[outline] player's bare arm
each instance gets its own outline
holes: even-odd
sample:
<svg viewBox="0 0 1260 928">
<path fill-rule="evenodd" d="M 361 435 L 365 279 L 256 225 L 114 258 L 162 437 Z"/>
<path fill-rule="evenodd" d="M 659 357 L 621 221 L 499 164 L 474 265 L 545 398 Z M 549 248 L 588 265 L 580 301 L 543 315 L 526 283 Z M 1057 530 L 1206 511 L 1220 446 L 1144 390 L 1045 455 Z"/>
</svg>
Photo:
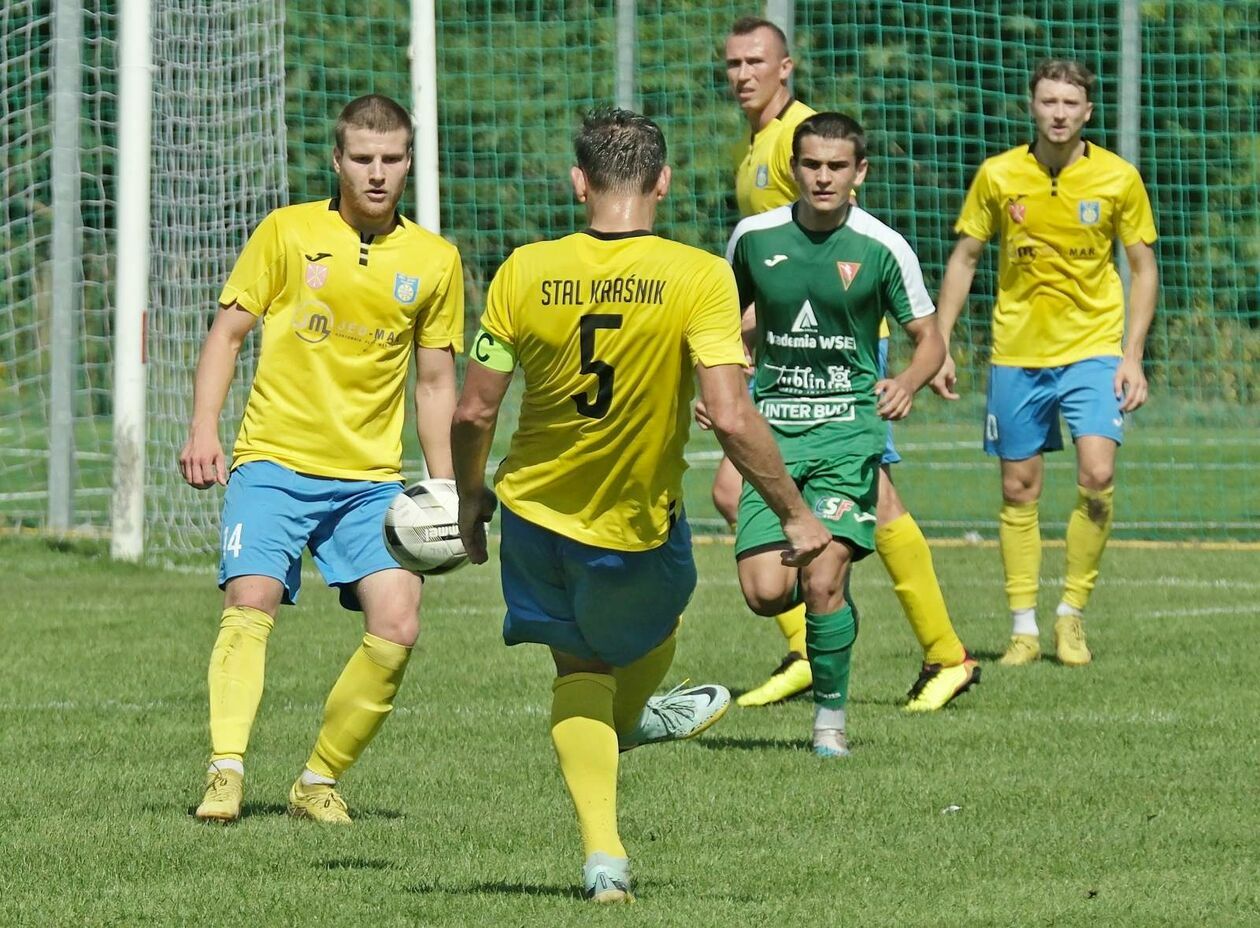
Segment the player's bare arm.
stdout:
<svg viewBox="0 0 1260 928">
<path fill-rule="evenodd" d="M 930 382 L 931 389 L 945 399 L 956 400 L 960 396 L 955 392 L 956 380 L 956 367 L 949 350 L 952 331 L 966 303 L 974 278 L 976 267 L 982 254 L 985 242 L 967 235 L 961 234 L 949 258 L 937 301 L 936 324 L 944 340 L 945 357 L 939 370 Z"/>
<path fill-rule="evenodd" d="M 907 367 L 894 377 L 877 381 L 875 388 L 878 398 L 876 410 L 882 419 L 894 421 L 905 418 L 910 412 L 914 394 L 931 380 L 939 370 L 946 356 L 944 339 L 932 316 L 925 316 L 905 324 L 903 328 L 913 341 L 914 347 L 910 362 Z"/>
<path fill-rule="evenodd" d="M 449 478 L 453 475 L 450 444 L 451 422 L 457 399 L 454 352 L 450 346 L 442 348 L 417 347 L 415 352 L 416 382 L 414 395 L 417 433 L 429 475 L 436 478 Z"/>
<path fill-rule="evenodd" d="M 1126 322 L 1126 344 L 1123 357 L 1115 376 L 1114 386 L 1117 397 L 1122 397 L 1121 411 L 1126 412 L 1135 410 L 1144 404 L 1148 397 L 1148 384 L 1142 368 L 1146 339 L 1154 316 L 1159 282 L 1158 270 L 1154 252 L 1150 245 L 1140 241 L 1125 247 L 1131 273 L 1131 281 L 1128 316 Z"/>
<path fill-rule="evenodd" d="M 450 431 L 450 445 L 456 485 L 459 496 L 459 522 L 461 539 L 472 563 L 481 564 L 487 560 L 485 524 L 492 517 L 496 502 L 494 494 L 485 483 L 485 471 L 501 405 L 511 381 L 512 374 L 492 370 L 474 361 L 468 364 L 464 382 L 453 416 Z"/>
<path fill-rule="evenodd" d="M 743 476 L 758 492 L 781 521 L 784 533 L 791 547 L 783 553 L 783 563 L 788 566 L 803 567 L 824 551 L 831 542 L 831 534 L 814 516 L 786 471 L 769 427 L 753 405 L 748 392 L 742 369 L 734 365 L 696 366 L 702 398 L 714 431 L 725 453 Z"/>
<path fill-rule="evenodd" d="M 218 432 L 219 417 L 234 375 L 239 354 L 245 339 L 256 323 L 258 318 L 234 303 L 220 308 L 203 344 L 194 380 L 193 414 L 190 423 L 188 437 L 180 453 L 179 462 L 181 473 L 186 482 L 198 489 L 205 489 L 215 484 L 226 485 L 227 475 L 225 458 Z"/>
</svg>

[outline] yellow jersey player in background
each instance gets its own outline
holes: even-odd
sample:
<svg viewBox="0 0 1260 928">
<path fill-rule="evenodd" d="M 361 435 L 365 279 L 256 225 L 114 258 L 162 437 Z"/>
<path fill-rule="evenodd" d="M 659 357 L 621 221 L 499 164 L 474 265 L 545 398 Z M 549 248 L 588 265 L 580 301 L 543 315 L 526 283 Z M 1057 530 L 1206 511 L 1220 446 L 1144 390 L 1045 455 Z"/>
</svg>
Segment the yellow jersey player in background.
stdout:
<svg viewBox="0 0 1260 928">
<path fill-rule="evenodd" d="M 729 692 L 715 685 L 680 689 L 648 702 L 672 663 L 679 619 L 696 585 L 696 572 L 681 491 L 695 377 L 723 447 L 780 520 L 785 537 L 784 563 L 805 565 L 831 542 L 788 476 L 767 425 L 753 407 L 744 379 L 739 306 L 733 274 L 720 258 L 651 234 L 657 204 L 670 187 L 664 138 L 653 121 L 623 110 L 602 107 L 587 115 L 576 138 L 572 184 L 587 211 L 589 228 L 565 238 L 523 246 L 514 252 L 493 278 L 451 431 L 463 539 L 473 563 L 487 560 L 484 524 L 495 509 L 495 495 L 485 486 L 485 470 L 499 410 L 517 365 L 526 379 L 519 424 L 495 478 L 502 523 L 500 554 L 507 643 L 547 644 L 555 662 L 550 732 L 577 815 L 584 853 L 583 893 L 599 903 L 633 899 L 628 855 L 619 835 L 616 800 L 618 753 L 648 743 L 691 737 L 716 721 L 729 703 Z"/>
<path fill-rule="evenodd" d="M 1001 241 L 984 440 L 986 453 L 1000 458 L 1003 504 L 1000 516 L 1000 543 L 1013 629 L 1002 665 L 1027 665 L 1041 656 L 1036 611 L 1041 555 L 1038 504 L 1043 484 L 1044 452 L 1062 449 L 1059 414 L 1066 419 L 1076 447 L 1078 498 L 1067 527 L 1065 585 L 1055 624 L 1056 657 L 1065 665 L 1087 665 L 1093 658 L 1085 642 L 1082 616 L 1096 581 L 1113 518 L 1113 486 L 1116 451 L 1123 438 L 1124 416 L 1146 402 L 1148 386 L 1142 369 L 1145 341 L 1155 310 L 1159 278 L 1152 244 L 1157 238 L 1150 202 L 1137 168 L 1081 137 L 1092 114 L 1093 73 L 1074 60 L 1052 59 L 1040 63 L 1030 80 L 1030 109 L 1036 128 L 1035 141 L 985 161 L 976 174 L 955 227 L 960 236 L 948 262 L 939 297 L 939 324 L 947 342 L 964 305 L 985 243 L 997 234 Z M 1126 331 L 1123 287 L 1113 262 L 1113 241 L 1120 239 L 1133 272 Z M 954 400 L 955 365 L 948 358 L 932 385 L 939 394 Z"/>
<path fill-rule="evenodd" d="M 794 66 L 783 30 L 767 20 L 747 16 L 735 22 L 725 44 L 725 63 L 731 91 L 746 115 L 752 132 L 746 153 L 736 169 L 736 193 L 741 218 L 759 214 L 798 200 L 798 190 L 792 168 L 792 142 L 795 128 L 815 112 L 793 97 L 788 84 Z M 876 549 L 893 582 L 894 590 L 924 654 L 921 670 L 907 697 L 906 711 L 938 710 L 979 680 L 979 664 L 969 656 L 954 629 L 934 570 L 930 547 L 892 482 L 890 466 L 901 459 L 893 444 L 891 423 L 879 472 Z M 765 683 L 738 697 L 740 706 L 758 706 L 778 702 L 810 688 L 813 679 L 806 655 L 804 604 L 775 617 L 788 646 L 787 655 Z M 720 462 L 713 488 L 713 503 L 728 523 L 735 525 L 741 490 L 739 475 L 727 461 Z M 889 330 L 886 320 L 880 326 L 880 366 L 886 368 Z M 752 313 L 747 313 L 744 325 L 746 338 L 754 326 Z"/>
<path fill-rule="evenodd" d="M 389 714 L 418 634 L 421 579 L 398 566 L 384 547 L 381 528 L 385 511 L 400 489 L 404 395 L 409 364 L 415 357 L 417 431 L 431 476 L 452 476 L 448 428 L 456 397 L 454 351 L 463 343 L 463 277 L 457 249 L 396 213 L 408 176 L 413 129 L 409 113 L 389 98 L 371 95 L 349 102 L 337 120 L 332 161 L 340 189 L 337 198 L 276 209 L 254 231 L 219 297 L 219 310 L 203 346 L 195 380 L 193 417 L 179 463 L 185 480 L 198 489 L 225 483 L 219 584 L 226 597 L 209 669 L 211 752 L 205 795 L 195 814 L 201 820 L 232 822 L 241 816 L 245 752 L 262 691 L 267 640 L 280 605 L 298 599 L 303 548 L 309 548 L 326 583 L 339 589 L 343 607 L 363 611 L 365 636 L 328 696 L 316 745 L 289 794 L 289 813 L 331 825 L 351 822 L 336 783 L 362 752 Z M 263 324 L 260 356 L 228 474 L 217 428 L 240 348 L 259 320 Z"/>
</svg>

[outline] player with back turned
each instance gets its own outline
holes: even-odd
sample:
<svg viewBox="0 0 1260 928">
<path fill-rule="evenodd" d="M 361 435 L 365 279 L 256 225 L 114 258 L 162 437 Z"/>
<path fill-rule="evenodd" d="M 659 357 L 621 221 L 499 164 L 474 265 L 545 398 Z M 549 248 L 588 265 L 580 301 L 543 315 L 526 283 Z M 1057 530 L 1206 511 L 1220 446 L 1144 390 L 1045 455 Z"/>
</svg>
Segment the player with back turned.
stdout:
<svg viewBox="0 0 1260 928">
<path fill-rule="evenodd" d="M 669 190 L 664 138 L 654 122 L 623 110 L 604 108 L 587 115 L 575 141 L 576 163 L 570 174 L 576 195 L 586 206 L 589 228 L 557 240 L 526 245 L 513 252 L 491 283 L 452 429 L 462 537 L 474 563 L 486 560 L 484 523 L 494 511 L 495 495 L 485 486 L 485 468 L 500 406 L 517 366 L 526 380 L 519 424 L 494 480 L 502 515 L 501 572 L 505 603 L 504 640 L 548 645 L 557 671 L 552 687 L 551 736 L 581 826 L 584 894 L 599 903 L 632 899 L 629 860 L 618 830 L 616 797 L 618 750 L 695 735 L 717 719 L 730 699 L 724 688 L 709 685 L 676 691 L 644 707 L 672 664 L 679 618 L 696 585 L 696 572 L 681 491 L 695 378 L 728 455 L 763 496 L 787 540 L 782 557 L 788 564 L 805 564 L 831 540 L 787 475 L 768 428 L 753 408 L 744 380 L 738 297 L 730 269 L 720 258 L 652 234 L 657 203 Z"/>
<path fill-rule="evenodd" d="M 1137 168 L 1082 137 L 1091 115 L 1094 75 L 1079 62 L 1050 58 L 1039 65 L 1029 82 L 1030 108 L 1036 131 L 1034 141 L 984 161 L 974 178 L 954 229 L 960 234 L 941 285 L 939 323 L 946 340 L 964 306 L 986 241 L 997 235 L 1001 241 L 984 438 L 985 452 L 1000 459 L 1002 494 L 999 537 L 1013 631 L 1001 663 L 1016 667 L 1037 661 L 1041 652 L 1036 616 L 1041 554 L 1038 504 L 1043 484 L 1045 452 L 1062 449 L 1059 414 L 1067 421 L 1077 452 L 1077 502 L 1067 526 L 1065 585 L 1053 628 L 1058 660 L 1077 667 L 1093 660 L 1084 636 L 1083 613 L 1095 585 L 1113 519 L 1114 471 L 1126 414 L 1144 405 L 1148 388 L 1142 368 L 1145 340 L 1155 312 L 1159 276 L 1152 248 L 1157 233 L 1148 196 Z M 1126 332 L 1125 295 L 1113 261 L 1114 240 L 1121 241 L 1133 273 Z M 955 400 L 955 365 L 948 359 L 932 384 L 937 393 Z"/>
<path fill-rule="evenodd" d="M 791 162 L 794 129 L 815 111 L 794 98 L 787 84 L 794 68 L 782 30 L 768 20 L 746 17 L 735 22 L 725 45 L 725 62 L 731 90 L 747 118 L 752 135 L 736 171 L 736 196 L 742 218 L 787 205 L 799 196 Z M 879 486 L 875 545 L 922 652 L 922 667 L 909 693 L 906 711 L 931 711 L 939 709 L 980 679 L 980 665 L 968 654 L 955 631 L 935 572 L 930 548 L 892 480 L 891 466 L 900 461 L 889 423 L 878 476 Z M 740 706 L 757 706 L 780 701 L 811 687 L 810 664 L 805 658 L 805 622 L 803 604 L 776 616 L 776 621 L 787 642 L 787 656 L 766 682 L 739 697 Z M 725 462 L 721 463 L 713 486 L 713 502 L 729 523 L 735 523 L 740 491 L 739 475 Z M 881 322 L 879 355 L 881 370 L 886 367 L 889 331 L 886 320 Z"/>
<path fill-rule="evenodd" d="M 281 604 L 297 602 L 305 547 L 328 584 L 339 589 L 342 606 L 363 612 L 364 637 L 329 694 L 315 747 L 289 793 L 289 813 L 322 823 L 347 825 L 351 819 L 336 785 L 390 714 L 419 630 L 420 577 L 400 568 L 385 548 L 381 530 L 384 513 L 399 491 L 406 378 L 414 357 L 417 433 L 431 475 L 451 476 L 449 425 L 456 398 L 454 352 L 463 344 L 463 281 L 456 248 L 397 213 L 411 161 L 412 126 L 409 114 L 390 98 L 371 94 L 348 103 L 337 120 L 332 161 L 338 180 L 337 197 L 273 210 L 256 229 L 227 279 L 196 370 L 193 417 L 179 463 L 185 480 L 198 489 L 225 483 L 219 580 L 225 603 L 208 670 L 211 752 L 204 797 L 195 814 L 204 821 L 233 822 L 241 815 L 245 752 L 263 688 L 267 641 Z M 244 339 L 261 322 L 261 353 L 233 454 L 229 480 L 217 423 Z"/>
</svg>

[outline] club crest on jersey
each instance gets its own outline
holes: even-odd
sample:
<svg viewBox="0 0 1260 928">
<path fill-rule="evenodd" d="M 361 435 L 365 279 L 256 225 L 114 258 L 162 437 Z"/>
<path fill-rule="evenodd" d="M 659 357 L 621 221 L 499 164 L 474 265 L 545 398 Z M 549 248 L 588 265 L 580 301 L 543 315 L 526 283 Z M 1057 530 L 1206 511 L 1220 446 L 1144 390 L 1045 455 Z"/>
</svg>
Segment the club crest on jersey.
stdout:
<svg viewBox="0 0 1260 928">
<path fill-rule="evenodd" d="M 411 304 L 417 299 L 420 278 L 407 276 L 401 273 L 396 273 L 394 287 L 394 299 L 403 304 Z"/>
<path fill-rule="evenodd" d="M 329 267 L 308 260 L 305 269 L 304 279 L 308 287 L 312 289 L 321 289 L 328 281 Z"/>
<path fill-rule="evenodd" d="M 1078 206 L 1078 214 L 1080 223 L 1084 225 L 1093 225 L 1099 223 L 1101 216 L 1100 200 L 1086 200 L 1080 202 Z"/>
<path fill-rule="evenodd" d="M 755 175 L 755 186 L 760 189 L 765 189 L 768 185 L 769 180 L 768 173 L 768 165 L 762 164 L 757 167 Z"/>
<path fill-rule="evenodd" d="M 861 267 L 861 263 L 853 262 L 838 261 L 837 264 L 840 278 L 846 291 L 850 288 Z"/>
<path fill-rule="evenodd" d="M 1013 222 L 1020 223 L 1024 221 L 1026 214 L 1026 205 L 1012 200 L 1007 204 L 1008 212 Z"/>
</svg>

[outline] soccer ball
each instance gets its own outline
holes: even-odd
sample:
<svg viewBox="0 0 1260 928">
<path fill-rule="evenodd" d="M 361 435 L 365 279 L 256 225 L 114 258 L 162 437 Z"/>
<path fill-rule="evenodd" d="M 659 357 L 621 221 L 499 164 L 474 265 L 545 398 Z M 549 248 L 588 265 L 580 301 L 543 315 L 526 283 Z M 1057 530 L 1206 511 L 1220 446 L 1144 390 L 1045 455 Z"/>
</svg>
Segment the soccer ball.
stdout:
<svg viewBox="0 0 1260 928">
<path fill-rule="evenodd" d="M 459 535 L 457 519 L 458 501 L 454 481 L 447 479 L 425 479 L 412 484 L 396 496 L 384 516 L 383 533 L 386 548 L 402 568 L 424 575 L 434 575 L 452 571 L 467 562 L 467 556 Z"/>
</svg>

